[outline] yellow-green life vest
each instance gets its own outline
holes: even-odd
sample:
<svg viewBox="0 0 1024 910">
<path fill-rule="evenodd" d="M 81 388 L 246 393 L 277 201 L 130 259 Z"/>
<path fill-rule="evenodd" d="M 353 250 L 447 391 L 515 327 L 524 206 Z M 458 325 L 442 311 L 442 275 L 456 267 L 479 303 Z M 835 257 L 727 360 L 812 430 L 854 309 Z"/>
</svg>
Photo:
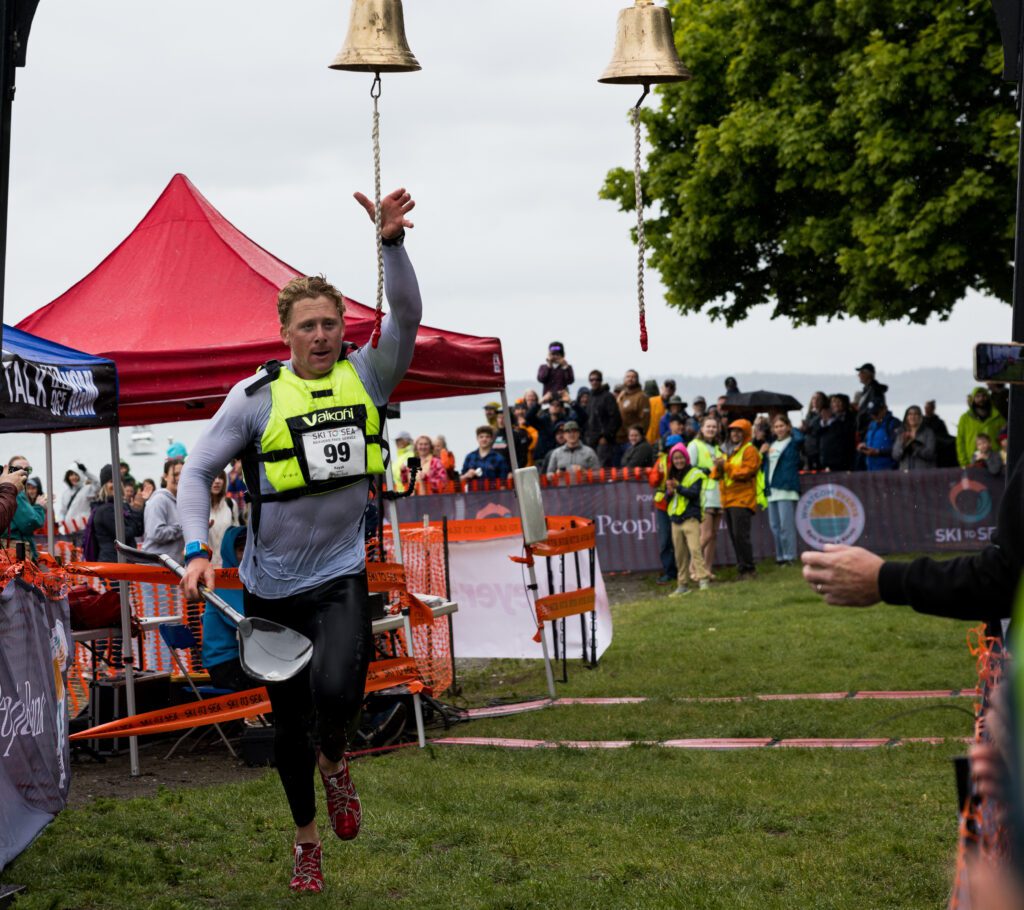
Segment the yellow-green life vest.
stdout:
<svg viewBox="0 0 1024 910">
<path fill-rule="evenodd" d="M 351 364 L 346 360 L 336 364 L 327 376 L 313 380 L 303 379 L 277 364 L 276 371 L 268 365 L 267 374 L 247 389 L 250 394 L 268 381 L 271 387 L 271 412 L 254 459 L 263 465 L 267 480 L 275 492 L 271 494 L 259 492 L 258 483 L 246 482 L 252 496 L 264 501 L 283 500 L 330 492 L 349 486 L 371 475 L 384 473 L 380 428 L 380 412 Z"/>
<path fill-rule="evenodd" d="M 705 475 L 696 467 L 691 467 L 678 484 L 682 486 L 689 486 L 698 480 L 702 481 L 699 500 L 701 518 L 703 517 L 704 503 L 704 485 Z M 667 508 L 667 513 L 670 517 L 683 514 L 689 502 L 685 497 L 678 494 L 674 494 Z"/>
<path fill-rule="evenodd" d="M 702 439 L 698 438 L 694 440 L 697 457 L 692 466 L 700 469 L 704 475 L 704 490 L 717 485 L 717 481 L 712 479 L 710 475 L 714 465 L 714 460 L 722 453 L 717 445 L 712 446 Z"/>
<path fill-rule="evenodd" d="M 659 468 L 661 479 L 654 495 L 654 502 L 659 503 L 664 501 L 666 496 L 666 486 L 668 467 L 668 457 L 667 453 L 662 453 L 658 455 L 657 466 Z"/>
<path fill-rule="evenodd" d="M 765 490 L 766 485 L 764 471 L 760 469 L 760 454 L 758 454 L 759 460 L 759 467 L 755 476 L 755 487 L 756 503 L 759 508 L 763 509 L 767 509 L 767 498 Z M 738 465 L 742 460 L 742 454 L 747 447 L 752 447 L 749 442 L 744 444 L 731 455 L 728 460 Z M 726 487 L 731 486 L 734 480 L 726 473 L 723 479 L 723 483 Z"/>
</svg>

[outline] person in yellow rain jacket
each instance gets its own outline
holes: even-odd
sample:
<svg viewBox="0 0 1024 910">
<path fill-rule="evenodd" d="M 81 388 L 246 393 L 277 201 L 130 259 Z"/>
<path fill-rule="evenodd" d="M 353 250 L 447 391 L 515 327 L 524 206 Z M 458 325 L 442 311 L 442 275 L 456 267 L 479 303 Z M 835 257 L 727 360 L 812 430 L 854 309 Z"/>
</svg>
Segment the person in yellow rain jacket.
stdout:
<svg viewBox="0 0 1024 910">
<path fill-rule="evenodd" d="M 739 419 L 729 423 L 729 440 L 725 445 L 723 454 L 715 460 L 711 478 L 720 481 L 720 495 L 730 536 L 736 556 L 740 579 L 749 578 L 755 576 L 755 568 L 751 535 L 752 520 L 759 504 L 759 500 L 764 498 L 763 486 L 759 489 L 762 475 L 760 471 L 761 457 L 756 448 L 751 444 L 752 426 L 749 420 Z"/>
</svg>

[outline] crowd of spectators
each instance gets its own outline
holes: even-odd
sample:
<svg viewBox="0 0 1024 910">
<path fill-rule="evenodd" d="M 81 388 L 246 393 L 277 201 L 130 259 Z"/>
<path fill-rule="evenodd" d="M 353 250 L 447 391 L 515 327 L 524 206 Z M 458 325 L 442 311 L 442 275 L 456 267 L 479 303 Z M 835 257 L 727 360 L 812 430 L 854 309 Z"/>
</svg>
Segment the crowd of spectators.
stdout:
<svg viewBox="0 0 1024 910">
<path fill-rule="evenodd" d="M 518 466 L 536 466 L 547 478 L 605 468 L 650 469 L 669 451 L 668 439 L 677 435 L 686 446 L 704 435 L 700 428 L 706 416 L 716 418 L 715 443 L 728 453 L 731 423 L 738 417 L 752 420 L 750 442 L 764 458 L 776 437 L 772 422 L 786 411 L 768 406 L 763 413 L 729 404 L 729 395 L 740 393 L 735 377 L 725 379 L 725 393 L 709 402 L 702 394 L 685 401 L 673 379 L 643 381 L 636 370 L 626 370 L 621 382 L 612 388 L 596 368 L 573 396 L 574 368 L 566 361 L 564 344 L 555 341 L 537 372 L 540 389 L 527 389 L 511 406 L 512 439 L 508 437 L 499 402 L 488 402 L 476 432 L 477 447 L 464 456 L 460 466 L 443 436 L 413 438 L 403 431 L 395 441 L 392 463 L 395 487 L 406 490 L 412 481 L 407 462 L 412 455 L 421 460 L 413 493 L 443 492 L 468 481 L 505 479 L 511 472 L 510 446 L 514 446 Z M 872 363 L 865 363 L 856 369 L 860 385 L 854 394 L 814 392 L 799 422 L 788 426 L 794 450 L 786 464 L 796 460 L 797 471 L 914 470 L 943 467 L 980 465 L 996 475 L 1005 469 L 1008 394 L 1003 386 L 975 387 L 968 396 L 967 407 L 952 434 L 931 401 L 908 407 L 901 420 L 890 412 L 886 397 L 889 387 L 878 380 Z"/>
<path fill-rule="evenodd" d="M 154 553 L 163 553 L 179 561 L 183 558 L 184 540 L 177 508 L 177 486 L 187 453 L 182 443 L 173 443 L 158 482 L 150 477 L 137 482 L 127 462 L 120 462 L 118 475 L 123 497 L 124 541 L 129 545 Z M 97 477 L 80 461 L 66 469 L 55 515 L 63 533 L 79 535 L 84 557 L 90 561 L 116 562 L 114 472 L 111 464 L 103 465 Z M 214 479 L 211 489 L 210 540 L 215 567 L 221 566 L 220 543 L 230 528 L 244 525 L 246 516 L 240 460 L 235 459 L 229 469 Z M 8 461 L 6 474 L 15 469 L 27 471 L 25 486 L 18 494 L 18 508 L 8 530 L 10 540 L 24 542 L 33 557 L 35 552 L 34 536 L 45 524 L 47 500 L 38 477 L 31 476 L 32 469 L 24 456 L 15 456 Z"/>
<path fill-rule="evenodd" d="M 475 446 L 459 463 L 443 437 L 397 435 L 392 464 L 395 487 L 414 493 L 448 492 L 478 481 L 504 481 L 512 470 L 511 448 L 518 466 L 534 466 L 550 481 L 565 475 L 581 480 L 607 468 L 635 469 L 653 487 L 662 583 L 676 582 L 676 593 L 687 593 L 690 583 L 713 579 L 717 527 L 727 526 L 742 578 L 755 574 L 750 525 L 757 509 L 767 509 L 778 564 L 791 565 L 797 558 L 796 508 L 802 472 L 879 471 L 979 466 L 995 475 L 1005 470 L 1008 393 L 1003 386 L 973 388 L 953 435 L 937 412 L 934 400 L 908 407 L 901 421 L 888 410 L 888 386 L 880 382 L 871 362 L 855 368 L 860 385 L 852 394 L 815 392 L 797 423 L 782 406 L 758 408 L 739 405 L 737 379 L 728 376 L 723 394 L 710 400 L 701 394 L 685 400 L 673 379 L 643 381 L 637 370 L 626 370 L 620 383 L 611 387 L 600 370 L 591 370 L 573 396 L 574 371 L 561 342 L 554 341 L 536 376 L 541 389 L 527 389 L 512 404 L 507 428 L 498 401 L 486 403 Z M 702 475 L 700 503 L 693 503 L 693 471 Z M 409 458 L 416 455 L 421 466 L 416 474 L 409 470 Z"/>
</svg>

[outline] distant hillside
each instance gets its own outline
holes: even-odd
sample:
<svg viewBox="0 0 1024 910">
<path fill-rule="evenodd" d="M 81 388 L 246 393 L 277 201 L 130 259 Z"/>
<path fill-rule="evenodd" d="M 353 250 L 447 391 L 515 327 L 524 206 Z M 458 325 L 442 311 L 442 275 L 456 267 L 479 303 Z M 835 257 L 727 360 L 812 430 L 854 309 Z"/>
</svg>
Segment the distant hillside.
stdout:
<svg viewBox="0 0 1024 910">
<path fill-rule="evenodd" d="M 768 390 L 792 394 L 805 405 L 813 391 L 821 390 L 827 393 L 842 392 L 853 395 L 860 386 L 855 371 L 831 374 L 810 374 L 758 372 L 708 375 L 699 377 L 675 374 L 679 394 L 688 402 L 698 395 L 704 395 L 709 402 L 723 394 L 726 375 L 734 375 L 741 391 Z M 941 405 L 961 404 L 975 383 L 970 371 L 962 369 L 925 368 L 899 373 L 882 373 L 877 379 L 889 386 L 888 399 L 895 404 L 903 406 L 911 403 L 923 404 L 925 400 L 934 399 Z M 406 405 L 411 412 L 424 408 L 443 410 L 460 410 L 479 407 L 483 398 L 496 398 L 492 395 L 437 400 Z M 535 379 L 517 379 L 508 381 L 509 399 L 513 400 L 528 388 L 540 388 Z M 660 383 L 666 376 L 642 377 L 655 378 Z M 577 382 L 573 394 L 582 385 Z"/>
</svg>

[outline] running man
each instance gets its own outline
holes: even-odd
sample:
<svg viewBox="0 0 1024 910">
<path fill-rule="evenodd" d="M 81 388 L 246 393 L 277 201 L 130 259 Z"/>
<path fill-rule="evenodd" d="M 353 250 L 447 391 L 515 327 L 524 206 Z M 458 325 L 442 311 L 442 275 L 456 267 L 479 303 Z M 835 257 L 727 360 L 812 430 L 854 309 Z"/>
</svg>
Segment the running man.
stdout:
<svg viewBox="0 0 1024 910">
<path fill-rule="evenodd" d="M 285 682 L 268 686 L 275 719 L 275 760 L 295 824 L 293 891 L 322 891 L 323 885 L 313 772 L 317 765 L 325 788 L 331 827 L 345 841 L 358 835 L 362 810 L 346 762 L 347 731 L 359 712 L 372 645 L 365 566 L 363 521 L 370 475 L 383 474 L 381 410 L 409 366 L 421 315 L 421 302 L 415 274 L 402 244 L 415 201 L 401 188 L 381 199 L 386 291 L 390 306 L 376 350 L 368 346 L 341 360 L 345 327 L 343 295 L 322 277 L 296 277 L 277 296 L 282 339 L 292 354 L 286 364 L 271 362 L 233 388 L 195 446 L 180 480 L 178 503 L 186 544 L 187 571 L 181 585 L 188 600 L 198 600 L 198 584 L 214 587 L 208 538 L 210 484 L 232 458 L 240 454 L 251 501 L 246 548 L 240 568 L 246 616 L 260 616 L 297 630 L 314 642 L 310 669 Z M 358 192 L 354 197 L 374 219 L 374 204 Z"/>
</svg>

